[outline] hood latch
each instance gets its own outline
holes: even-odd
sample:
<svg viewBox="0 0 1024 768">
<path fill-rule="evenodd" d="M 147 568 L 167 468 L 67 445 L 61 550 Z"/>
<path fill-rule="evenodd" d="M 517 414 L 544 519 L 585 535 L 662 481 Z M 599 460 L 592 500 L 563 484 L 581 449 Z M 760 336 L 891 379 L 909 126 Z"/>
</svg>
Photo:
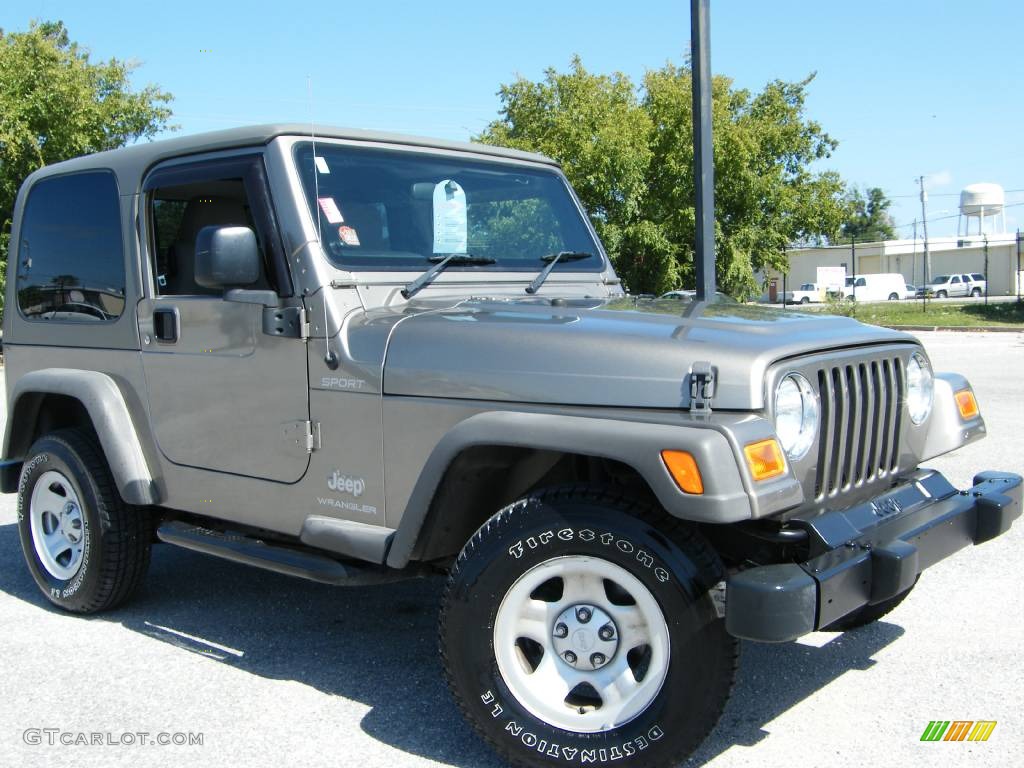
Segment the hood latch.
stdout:
<svg viewBox="0 0 1024 768">
<path fill-rule="evenodd" d="M 715 389 L 715 374 L 711 363 L 707 361 L 699 361 L 692 364 L 689 376 L 690 392 L 690 412 L 706 414 L 711 412 L 711 404 Z"/>
</svg>

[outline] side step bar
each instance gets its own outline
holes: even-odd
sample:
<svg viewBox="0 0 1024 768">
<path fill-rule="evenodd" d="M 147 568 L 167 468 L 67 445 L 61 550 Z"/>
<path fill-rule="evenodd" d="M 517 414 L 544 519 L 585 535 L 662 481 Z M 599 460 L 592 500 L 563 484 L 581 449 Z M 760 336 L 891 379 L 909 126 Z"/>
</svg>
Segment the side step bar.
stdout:
<svg viewBox="0 0 1024 768">
<path fill-rule="evenodd" d="M 241 533 L 212 530 L 196 524 L 171 519 L 160 524 L 156 532 L 157 538 L 163 542 L 235 562 L 291 576 L 326 584 L 354 586 L 392 582 L 423 575 L 423 572 L 343 563 L 320 554 L 271 543 Z"/>
</svg>

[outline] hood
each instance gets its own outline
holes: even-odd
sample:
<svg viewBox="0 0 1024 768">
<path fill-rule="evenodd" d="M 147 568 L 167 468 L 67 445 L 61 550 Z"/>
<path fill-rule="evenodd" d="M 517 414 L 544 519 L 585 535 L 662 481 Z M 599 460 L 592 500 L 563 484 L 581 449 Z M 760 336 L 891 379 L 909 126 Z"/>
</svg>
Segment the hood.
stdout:
<svg viewBox="0 0 1024 768">
<path fill-rule="evenodd" d="M 716 369 L 717 385 L 713 405 L 717 409 L 754 410 L 763 408 L 765 369 L 780 359 L 836 349 L 895 342 L 918 343 L 910 335 L 835 316 L 778 310 L 754 305 L 668 301 L 639 301 L 629 298 L 606 300 L 469 300 L 447 309 L 430 308 L 402 319 L 394 328 L 387 349 L 384 371 L 384 394 L 570 405 L 672 408 L 689 407 L 688 372 L 695 361 L 709 361 Z"/>
</svg>

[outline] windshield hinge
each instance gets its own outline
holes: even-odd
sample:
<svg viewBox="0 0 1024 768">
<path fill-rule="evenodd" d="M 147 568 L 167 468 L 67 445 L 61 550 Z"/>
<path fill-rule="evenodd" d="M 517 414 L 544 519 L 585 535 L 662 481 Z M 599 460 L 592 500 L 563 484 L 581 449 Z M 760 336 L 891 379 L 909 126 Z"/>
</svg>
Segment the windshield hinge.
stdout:
<svg viewBox="0 0 1024 768">
<path fill-rule="evenodd" d="M 693 364 L 689 376 L 690 400 L 689 409 L 691 413 L 710 413 L 715 389 L 715 374 L 711 363 L 707 361 L 698 361 Z"/>
<path fill-rule="evenodd" d="M 320 425 L 318 422 L 305 421 L 305 445 L 307 453 L 310 453 L 321 448 Z"/>
</svg>

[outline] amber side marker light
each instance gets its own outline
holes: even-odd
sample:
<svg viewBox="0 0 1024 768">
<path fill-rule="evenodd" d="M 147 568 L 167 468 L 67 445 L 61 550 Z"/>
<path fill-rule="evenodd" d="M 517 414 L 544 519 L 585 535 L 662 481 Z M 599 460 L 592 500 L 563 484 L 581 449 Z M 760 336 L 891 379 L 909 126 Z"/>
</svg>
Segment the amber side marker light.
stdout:
<svg viewBox="0 0 1024 768">
<path fill-rule="evenodd" d="M 782 451 L 776 439 L 771 438 L 749 444 L 744 447 L 744 452 L 748 465 L 753 477 L 756 481 L 766 480 L 784 474 L 786 470 L 785 462 Z"/>
<path fill-rule="evenodd" d="M 975 417 L 979 414 L 979 408 L 975 396 L 971 390 L 965 389 L 955 393 L 955 397 L 959 412 L 963 420 L 969 420 Z"/>
<path fill-rule="evenodd" d="M 685 451 L 673 450 L 663 450 L 661 453 L 662 459 L 679 488 L 686 493 L 698 495 L 703 494 L 704 490 L 701 474 L 694 458 L 691 454 Z"/>
</svg>

